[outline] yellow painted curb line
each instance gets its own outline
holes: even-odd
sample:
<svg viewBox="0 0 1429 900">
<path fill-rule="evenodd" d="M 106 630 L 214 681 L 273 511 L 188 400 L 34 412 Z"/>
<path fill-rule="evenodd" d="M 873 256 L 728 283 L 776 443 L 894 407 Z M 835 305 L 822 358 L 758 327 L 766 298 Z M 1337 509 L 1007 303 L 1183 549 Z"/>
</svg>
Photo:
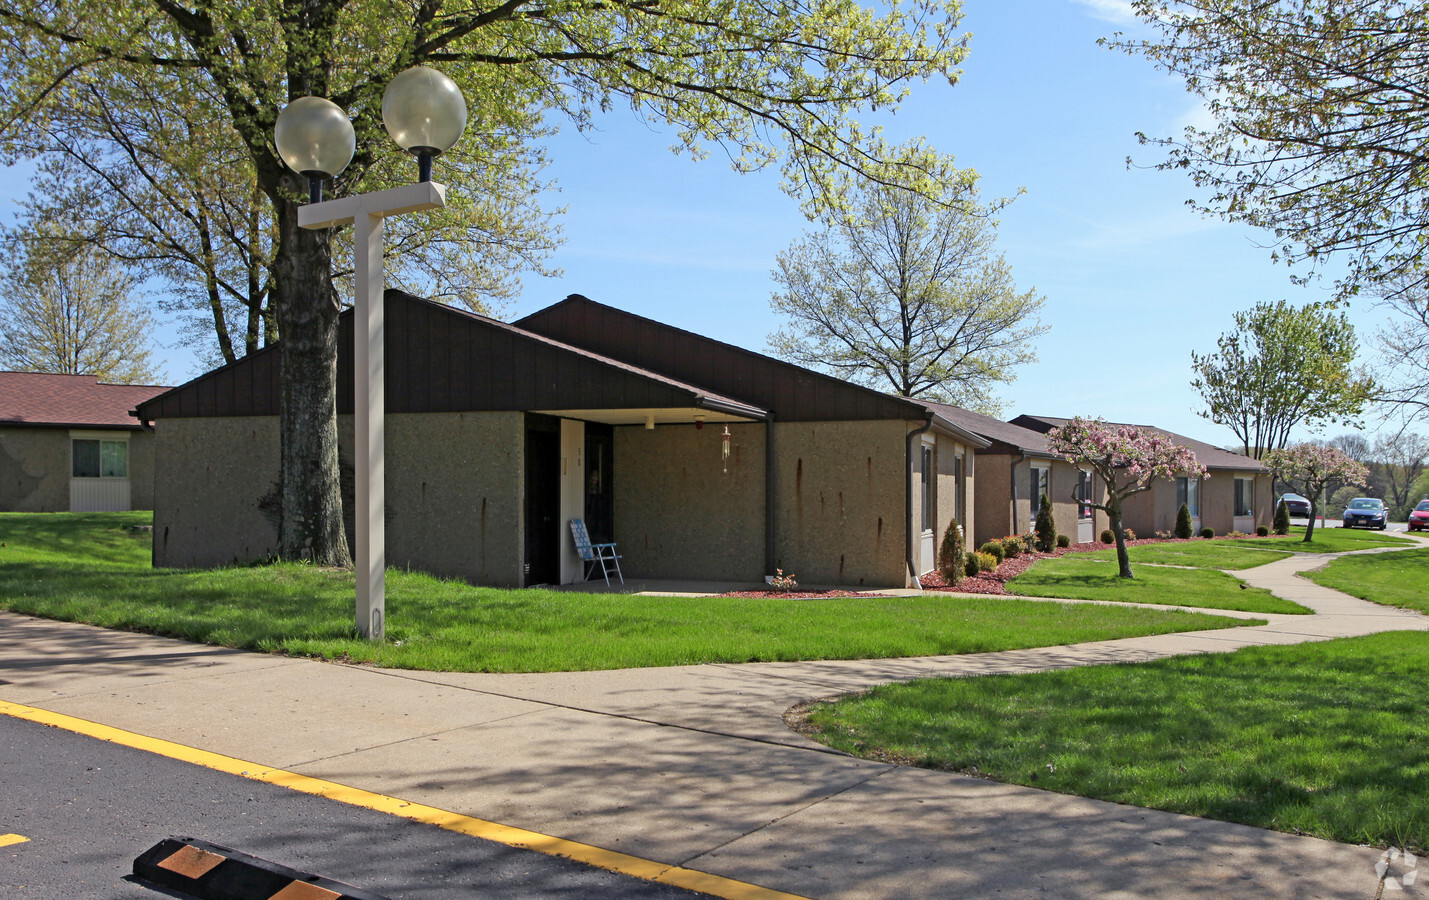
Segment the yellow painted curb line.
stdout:
<svg viewBox="0 0 1429 900">
<path fill-rule="evenodd" d="M 0 847 L 3 847 L 27 842 L 30 840 L 22 835 L 12 833 L 0 835 Z"/>
<path fill-rule="evenodd" d="M 432 825 L 509 846 L 565 858 L 640 879 L 696 891 L 731 900 L 808 900 L 796 895 L 726 878 L 472 817 L 234 758 L 34 707 L 0 700 L 0 714 L 66 730 L 196 765 Z M 10 838 L 28 840 L 17 835 L 0 836 L 0 847 Z"/>
</svg>

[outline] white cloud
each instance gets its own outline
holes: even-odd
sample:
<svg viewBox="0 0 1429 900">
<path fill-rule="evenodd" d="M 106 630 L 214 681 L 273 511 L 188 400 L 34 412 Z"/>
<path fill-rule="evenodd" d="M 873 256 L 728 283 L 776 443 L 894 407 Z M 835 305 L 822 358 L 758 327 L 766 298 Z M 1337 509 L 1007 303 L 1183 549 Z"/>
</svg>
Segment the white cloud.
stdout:
<svg viewBox="0 0 1429 900">
<path fill-rule="evenodd" d="M 1084 7 L 1096 18 L 1116 24 L 1131 24 L 1137 21 L 1131 2 L 1127 0 L 1072 0 L 1078 5 Z"/>
</svg>

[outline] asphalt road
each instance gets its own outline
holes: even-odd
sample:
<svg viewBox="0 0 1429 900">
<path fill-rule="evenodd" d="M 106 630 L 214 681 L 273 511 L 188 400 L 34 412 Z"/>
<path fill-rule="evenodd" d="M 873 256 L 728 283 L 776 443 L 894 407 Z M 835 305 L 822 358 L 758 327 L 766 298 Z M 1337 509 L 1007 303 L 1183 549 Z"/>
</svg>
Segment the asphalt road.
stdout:
<svg viewBox="0 0 1429 900">
<path fill-rule="evenodd" d="M 146 900 L 175 895 L 128 880 L 134 858 L 167 836 L 196 837 L 310 873 L 342 881 L 399 900 L 454 900 L 458 898 L 634 898 L 668 900 L 701 896 L 541 854 L 517 849 L 235 776 L 26 721 L 0 715 L 0 835 L 18 834 L 29 841 L 0 847 L 0 896 L 9 900 Z"/>
</svg>

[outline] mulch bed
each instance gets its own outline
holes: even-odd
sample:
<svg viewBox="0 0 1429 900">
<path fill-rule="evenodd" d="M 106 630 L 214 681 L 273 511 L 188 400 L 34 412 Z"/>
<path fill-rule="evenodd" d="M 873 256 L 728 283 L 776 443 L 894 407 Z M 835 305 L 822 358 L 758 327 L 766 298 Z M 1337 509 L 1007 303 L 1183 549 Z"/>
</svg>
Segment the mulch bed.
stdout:
<svg viewBox="0 0 1429 900">
<path fill-rule="evenodd" d="M 1087 552 L 1114 548 L 1115 545 L 1094 541 L 1075 544 L 1046 553 L 1032 551 L 1004 560 L 995 570 L 965 577 L 954 586 L 948 586 L 936 570 L 920 577 L 920 587 L 926 591 L 992 595 L 1010 595 L 1005 587 L 1006 583 L 1029 569 L 1037 560 L 1060 557 L 1072 553 Z M 803 599 L 853 597 L 876 597 L 882 595 L 841 590 L 815 591 L 793 591 L 757 590 L 722 594 L 729 597 Z M 1182 543 L 1206 539 L 1202 538 L 1181 539 L 1152 537 L 1127 541 L 1126 546 L 1131 547 L 1149 544 Z M 1212 540 L 1234 540 L 1258 537 L 1252 533 L 1238 537 L 1218 536 Z"/>
<path fill-rule="evenodd" d="M 756 590 L 725 593 L 719 596 L 742 598 L 772 598 L 795 599 L 834 598 L 868 598 L 884 596 L 879 594 L 857 592 L 845 590 L 799 591 Z"/>
<path fill-rule="evenodd" d="M 1008 595 L 1005 584 L 1026 571 L 1039 559 L 1054 558 L 1073 553 L 1112 549 L 1115 545 L 1095 541 L 1074 544 L 1066 548 L 1059 548 L 1049 553 L 1032 551 L 1004 560 L 995 570 L 965 577 L 954 586 L 948 586 L 936 570 L 920 577 L 920 585 L 926 591 L 936 591 L 977 594 Z M 1183 543 L 1206 539 L 1202 538 L 1159 538 L 1153 537 L 1127 541 L 1126 546 L 1131 547 L 1150 544 Z M 1218 536 L 1211 540 L 1233 540 L 1258 537 L 1252 533 L 1238 537 Z"/>
</svg>

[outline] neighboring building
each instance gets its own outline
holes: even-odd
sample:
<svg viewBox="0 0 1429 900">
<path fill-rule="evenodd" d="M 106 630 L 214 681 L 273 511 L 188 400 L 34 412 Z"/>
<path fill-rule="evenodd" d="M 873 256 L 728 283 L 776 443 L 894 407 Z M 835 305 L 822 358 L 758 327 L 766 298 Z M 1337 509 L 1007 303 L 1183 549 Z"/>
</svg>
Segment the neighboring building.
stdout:
<svg viewBox="0 0 1429 900">
<path fill-rule="evenodd" d="M 1270 526 L 1274 512 L 1270 470 L 1258 460 L 1152 426 L 1138 426 L 1158 433 L 1192 450 L 1200 462 L 1207 466 L 1211 477 L 1206 480 L 1183 477 L 1156 480 L 1151 490 L 1136 494 L 1128 500 L 1123 511 L 1123 526 L 1131 529 L 1140 537 L 1173 530 L 1179 505 L 1186 503 L 1191 512 L 1194 531 L 1211 526 L 1219 536 L 1234 531 L 1251 533 L 1260 525 Z M 1066 418 L 1021 415 L 1012 420 L 1012 424 L 1045 433 L 1070 421 Z"/>
<path fill-rule="evenodd" d="M 94 375 L 0 372 L 0 511 L 49 512 L 115 511 L 153 508 L 153 435 L 130 413 L 140 403 L 169 389 L 163 386 L 101 384 Z"/>
<path fill-rule="evenodd" d="M 1072 542 L 1091 542 L 1110 522 L 1105 513 L 1086 505 L 1086 501 L 1103 502 L 1105 489 L 1099 478 L 1049 451 L 1044 433 L 961 408 L 928 401 L 926 405 L 955 424 L 988 440 L 989 446 L 977 450 L 978 479 L 972 547 L 979 546 L 989 540 L 1032 531 L 1043 493 L 1051 501 L 1057 533 L 1067 535 Z"/>
<path fill-rule="evenodd" d="M 988 443 L 928 408 L 574 296 L 512 325 L 389 290 L 386 295 L 387 554 L 389 562 L 484 584 L 509 586 L 573 582 L 583 577 L 567 523 L 583 517 L 594 541 L 616 541 L 628 577 L 759 581 L 780 567 L 806 584 L 901 586 L 934 567 L 935 544 L 950 517 L 966 522 L 973 511 L 973 453 Z M 279 376 L 282 347 L 278 343 L 153 399 L 138 411 L 157 433 L 158 497 L 155 514 L 154 563 L 166 566 L 210 566 L 268 558 L 277 551 Z M 338 394 L 340 456 L 347 484 L 352 460 L 352 320 L 348 310 L 339 323 Z"/>
</svg>

